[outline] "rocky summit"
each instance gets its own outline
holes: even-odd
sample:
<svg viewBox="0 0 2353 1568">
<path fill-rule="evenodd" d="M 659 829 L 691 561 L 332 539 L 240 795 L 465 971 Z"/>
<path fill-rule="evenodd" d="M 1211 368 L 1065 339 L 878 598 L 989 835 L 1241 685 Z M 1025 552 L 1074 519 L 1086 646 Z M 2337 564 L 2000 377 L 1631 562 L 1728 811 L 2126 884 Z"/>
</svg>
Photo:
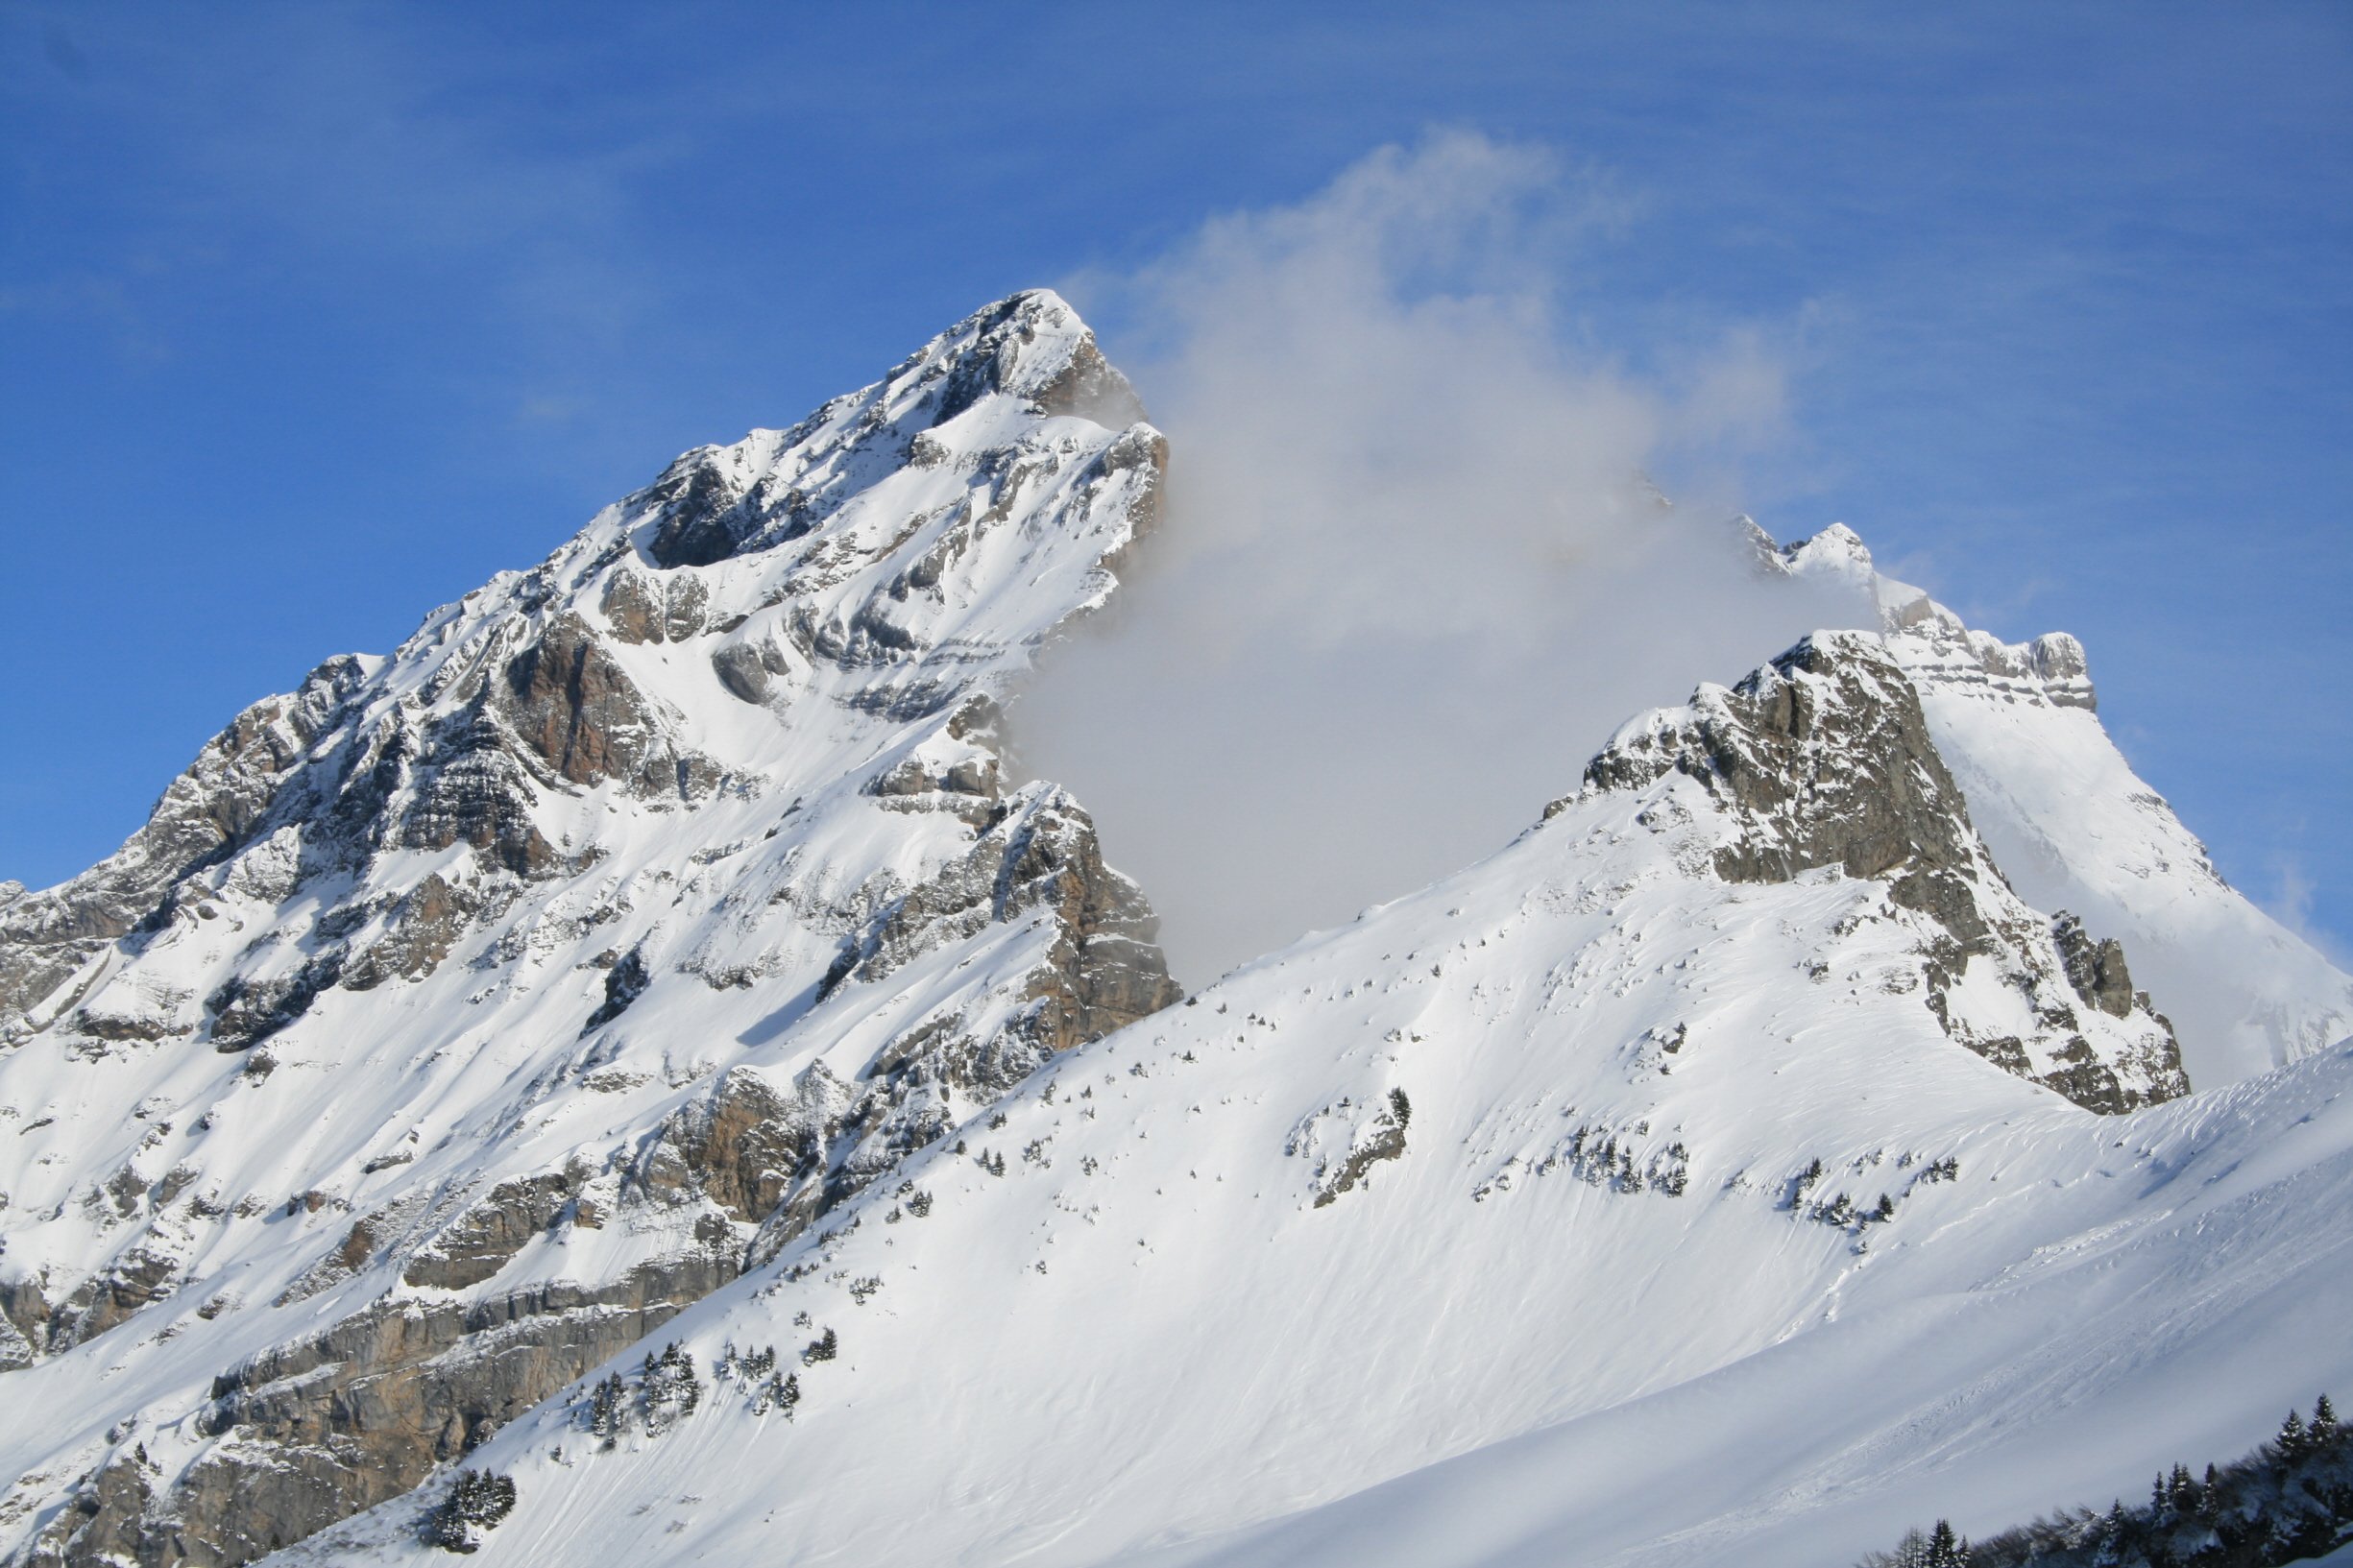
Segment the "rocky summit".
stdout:
<svg viewBox="0 0 2353 1568">
<path fill-rule="evenodd" d="M 2281 1357 L 2309 1303 L 2352 1295 L 2353 981 L 2239 896 L 2101 730 L 2085 650 L 2062 634 L 2006 645 L 1877 568 L 1843 526 L 1787 547 L 1745 524 L 1761 580 L 1835 574 L 1876 596 L 1879 630 L 1821 633 L 1625 726 L 1492 858 L 1186 995 L 1158 951 L 1149 893 L 1110 865 L 1083 803 L 1007 763 L 1002 719 L 1038 648 L 1105 603 L 1157 522 L 1169 446 L 1069 305 L 1040 290 L 989 306 L 796 425 L 690 452 L 534 566 L 437 610 L 389 657 L 344 656 L 235 716 L 114 856 L 53 889 L 0 886 L 0 1543 L 8 1564 L 698 1561 L 1314 1564 L 1840 1562 L 1930 1514 L 2100 1497 L 2353 1369 L 2342 1337 Z"/>
</svg>

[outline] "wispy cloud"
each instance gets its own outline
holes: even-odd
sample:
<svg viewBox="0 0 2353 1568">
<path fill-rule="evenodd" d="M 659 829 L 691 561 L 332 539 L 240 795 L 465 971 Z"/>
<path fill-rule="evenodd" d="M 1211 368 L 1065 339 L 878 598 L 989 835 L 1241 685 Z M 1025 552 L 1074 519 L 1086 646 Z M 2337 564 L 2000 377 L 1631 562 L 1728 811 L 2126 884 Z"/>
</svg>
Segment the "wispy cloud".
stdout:
<svg viewBox="0 0 2353 1568">
<path fill-rule="evenodd" d="M 1109 852 L 1152 888 L 1178 969 L 1196 978 L 1469 863 L 1534 819 L 1544 800 L 1573 788 L 1588 754 L 1635 710 L 1685 697 L 1699 679 L 1734 679 L 1814 625 L 1853 623 L 1861 605 L 1760 580 L 1718 506 L 1665 509 L 1644 476 L 1669 462 L 1724 503 L 1736 489 L 1736 458 L 1780 439 L 1787 392 L 1762 333 L 1731 327 L 1668 378 L 1638 378 L 1563 324 L 1556 301 L 1581 252 L 1622 231 L 1634 204 L 1546 150 L 1453 132 L 1371 155 L 1302 204 L 1220 218 L 1166 259 L 1125 278 L 1080 280 L 1078 291 L 1151 326 L 1128 363 L 1174 444 L 1166 519 L 1113 609 L 1047 663 L 1013 721 L 1025 765 L 1073 785 L 1099 814 Z"/>
<path fill-rule="evenodd" d="M 2272 896 L 2263 902 L 2268 913 L 2319 952 L 2341 970 L 2353 970 L 2353 954 L 2340 934 L 2315 922 L 2315 912 L 2321 888 L 2302 858 L 2283 854 L 2274 856 Z"/>
</svg>

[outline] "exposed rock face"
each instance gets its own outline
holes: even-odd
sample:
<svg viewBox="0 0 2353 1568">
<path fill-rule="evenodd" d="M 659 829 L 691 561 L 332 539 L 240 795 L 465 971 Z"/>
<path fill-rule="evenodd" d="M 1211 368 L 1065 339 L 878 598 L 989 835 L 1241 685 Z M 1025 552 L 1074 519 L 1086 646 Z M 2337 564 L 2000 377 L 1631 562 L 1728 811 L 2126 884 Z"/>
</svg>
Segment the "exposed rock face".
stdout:
<svg viewBox="0 0 2353 1568">
<path fill-rule="evenodd" d="M 586 1034 L 615 1020 L 630 1006 L 651 982 L 642 951 L 635 949 L 616 960 L 606 974 L 603 1001 L 589 1017 L 581 1031 Z"/>
<path fill-rule="evenodd" d="M 854 1080 L 844 1082 L 816 1061 L 781 1089 L 748 1067 L 725 1073 L 707 1096 L 670 1116 L 627 1173 L 626 1194 L 663 1204 L 705 1200 L 738 1222 L 760 1227 L 752 1256 L 769 1256 L 813 1220 L 1028 1076 L 1055 1055 L 1175 1002 L 1181 996 L 1152 939 L 1156 922 L 1133 883 L 1103 863 L 1091 823 L 1065 792 L 1034 785 L 999 808 L 969 853 L 902 898 L 844 946 L 822 988 L 849 1004 L 861 987 L 880 985 L 906 965 L 969 946 L 991 928 L 1018 927 L 1050 934 L 1042 954 L 1010 985 L 954 997 L 892 1035 Z"/>
<path fill-rule="evenodd" d="M 436 612 L 392 658 L 330 661 L 295 694 L 255 705 L 209 745 L 118 856 L 57 890 L 0 893 L 0 1370 L 31 1400 L 95 1339 L 132 1369 L 95 1409 L 1 1443 L 26 1479 L 0 1500 L 0 1554 L 16 1562 L 239 1563 L 396 1494 L 724 1282 L 1062 1050 L 1176 1000 L 1141 894 L 1104 863 L 1085 812 L 1051 785 L 1004 794 L 994 704 L 1041 640 L 1110 591 L 1110 565 L 1153 519 L 1165 446 L 1067 305 L 1035 293 L 995 304 L 795 427 L 690 453 L 540 565 Z"/>
<path fill-rule="evenodd" d="M 705 1098 L 672 1115 L 633 1173 L 641 1189 L 667 1199 L 696 1190 L 739 1222 L 757 1225 L 775 1215 L 789 1192 L 825 1167 L 830 1147 L 838 1133 L 847 1095 L 821 1064 L 813 1064 L 787 1093 L 780 1093 L 756 1072 L 740 1068 L 724 1074 Z"/>
<path fill-rule="evenodd" d="M 689 793 L 715 781 L 716 768 L 666 740 L 666 733 L 677 727 L 659 723 L 647 698 L 635 687 L 582 616 L 568 613 L 556 615 L 536 641 L 516 655 L 507 665 L 499 708 L 529 750 L 570 784 L 585 785 L 615 780 L 643 794 Z"/>
<path fill-rule="evenodd" d="M 1368 1119 L 1350 1127 L 1346 1152 L 1324 1157 L 1318 1166 L 1314 1207 L 1324 1208 L 1366 1182 L 1374 1164 L 1402 1158 L 1406 1150 L 1411 1113 L 1410 1099 L 1401 1089 L 1392 1089 L 1380 1108 Z M 1328 1109 L 1293 1136 L 1291 1153 L 1309 1153 L 1321 1143 L 1322 1122 L 1343 1119 Z"/>
<path fill-rule="evenodd" d="M 1158 924 L 1138 887 L 1103 862 L 1092 822 L 1065 791 L 1033 785 L 995 811 L 970 851 L 909 894 L 841 956 L 838 977 L 867 984 L 884 979 L 915 955 L 962 940 L 988 924 L 1012 922 L 1036 909 L 1052 917 L 1056 939 L 1052 963 L 1037 980 L 1028 1037 L 1048 1053 L 1093 1039 L 1171 1003 L 1180 996 L 1153 941 Z M 1007 1080 L 975 1076 L 969 1081 L 1003 1087 Z"/>
<path fill-rule="evenodd" d="M 1924 999 L 1954 1039 L 2006 1070 L 2033 1079 L 2096 1111 L 2115 1113 L 2177 1097 L 2189 1089 L 2170 1025 L 2132 994 L 2118 943 L 2094 944 L 2072 920 L 2050 924 L 2017 899 L 1972 828 L 1963 797 L 1929 736 L 1914 685 L 1874 634 L 1841 632 L 1810 638 L 1731 688 L 1703 687 L 1687 709 L 1658 711 L 1626 727 L 1587 769 L 1588 790 L 1642 790 L 1674 774 L 1698 784 L 1721 823 L 1708 849 L 1708 868 L 1727 881 L 1780 882 L 1822 867 L 1884 881 L 1891 904 L 1924 918 Z M 1981 964 L 2017 1006 L 1986 1011 L 1963 978 Z M 1674 800 L 1656 807 L 1656 832 L 1675 827 Z"/>
<path fill-rule="evenodd" d="M 394 979 L 419 981 L 430 976 L 481 911 L 481 896 L 474 888 L 453 885 L 437 873 L 430 873 L 413 888 L 396 898 L 380 938 L 358 949 L 340 970 L 339 982 L 350 990 L 366 990 Z"/>
<path fill-rule="evenodd" d="M 462 1218 L 410 1256 L 400 1277 L 407 1286 L 459 1291 L 493 1277 L 557 1217 L 570 1197 L 571 1183 L 561 1173 L 502 1182 L 466 1210 Z"/>
<path fill-rule="evenodd" d="M 506 735 L 478 712 L 468 712 L 429 722 L 413 735 L 403 722 L 384 747 L 366 786 L 342 803 L 362 823 L 361 835 L 376 838 L 377 812 L 390 808 L 392 819 L 380 834 L 398 848 L 435 852 L 465 845 L 499 870 L 519 879 L 535 880 L 560 869 L 560 858 L 542 832 L 531 809 L 539 794 L 530 771 L 508 747 Z"/>
<path fill-rule="evenodd" d="M 2069 981 L 2084 1001 L 2116 1018 L 2128 1017 L 2136 1004 L 2146 1006 L 2146 1000 L 2136 998 L 2121 943 L 2112 938 L 2095 942 L 2075 916 L 2063 912 L 2054 919 L 2053 933 Z"/>
<path fill-rule="evenodd" d="M 1067 356 L 1054 361 L 1028 351 L 1052 326 L 1049 315 L 1037 309 L 1034 296 L 1008 299 L 979 318 L 982 327 L 975 348 L 942 382 L 936 399 L 934 424 L 945 423 L 989 394 L 1000 393 L 1023 398 L 1048 413 L 1076 414 L 1114 429 L 1141 423 L 1145 414 L 1129 384 L 1103 356 L 1090 339 L 1074 345 Z"/>
<path fill-rule="evenodd" d="M 1624 734 L 1588 766 L 1587 781 L 1602 787 L 1640 787 L 1670 765 L 1721 793 L 1741 830 L 1715 853 L 1715 870 L 1729 881 L 1780 881 L 1815 867 L 1834 864 L 1852 877 L 1885 877 L 1898 903 L 1933 914 L 1963 942 L 1981 942 L 1984 929 L 1965 883 L 1978 867 L 1961 796 L 1927 736 L 1916 695 L 1899 668 L 1865 639 L 1808 639 L 1728 692 L 1704 691 L 1688 727 Z"/>
<path fill-rule="evenodd" d="M 51 1350 L 66 1348 L 104 1333 L 125 1321 L 141 1309 L 170 1293 L 177 1281 L 179 1259 L 168 1251 L 134 1245 L 121 1254 L 105 1273 L 81 1283 L 52 1315 L 47 1325 L 46 1343 Z"/>
<path fill-rule="evenodd" d="M 345 656 L 319 666 L 297 692 L 254 704 L 204 748 L 187 771 L 173 782 L 144 826 L 110 858 L 59 887 L 0 902 L 0 1045 L 13 1044 L 57 1019 L 59 992 L 107 945 L 163 916 L 167 893 L 187 876 L 219 862 L 255 839 L 287 780 L 298 774 L 314 742 L 339 720 L 370 669 L 370 661 Z"/>
<path fill-rule="evenodd" d="M 700 631 L 709 592 L 700 579 L 692 576 L 658 575 L 624 566 L 614 572 L 602 596 L 601 610 L 614 638 L 631 644 L 687 640 Z"/>
<path fill-rule="evenodd" d="M 1013 990 L 934 1009 L 887 1043 L 867 1065 L 857 1096 L 841 1115 L 836 1151 L 813 1211 L 820 1213 L 1034 1072 L 1055 1054 L 1102 1036 L 1181 999 L 1153 940 L 1157 922 L 1133 882 L 1103 863 L 1092 823 L 1063 790 L 1032 785 L 1005 805 L 967 854 L 913 891 L 844 951 L 828 979 L 832 988 L 876 984 L 919 957 L 961 946 L 988 926 L 1023 926 L 1051 934 L 1043 954 Z M 771 1244 L 789 1238 L 771 1227 Z"/>
<path fill-rule="evenodd" d="M 79 1484 L 71 1508 L 31 1541 L 19 1558 L 28 1566 L 129 1560 L 142 1565 L 243 1563 L 413 1487 L 552 1390 L 657 1330 L 680 1310 L 736 1276 L 736 1262 L 726 1249 L 702 1249 L 649 1263 L 603 1288 L 554 1285 L 473 1305 L 382 1305 L 342 1321 L 327 1333 L 264 1356 L 217 1377 L 196 1425 L 221 1438 L 167 1490 L 135 1454 L 117 1457 Z"/>
</svg>

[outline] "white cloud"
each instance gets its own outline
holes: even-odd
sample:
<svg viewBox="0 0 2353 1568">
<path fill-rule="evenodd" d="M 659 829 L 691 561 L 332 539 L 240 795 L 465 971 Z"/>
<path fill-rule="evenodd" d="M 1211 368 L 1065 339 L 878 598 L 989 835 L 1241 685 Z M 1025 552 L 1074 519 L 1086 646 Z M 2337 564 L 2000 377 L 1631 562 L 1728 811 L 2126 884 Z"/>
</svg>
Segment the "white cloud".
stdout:
<svg viewBox="0 0 2353 1568">
<path fill-rule="evenodd" d="M 1141 324 L 1108 348 L 1137 380 L 1173 445 L 1166 515 L 1111 608 L 1049 655 L 1012 718 L 1022 766 L 1071 785 L 1097 814 L 1110 858 L 1139 879 L 1163 914 L 1163 937 L 1180 977 L 1195 982 L 1377 901 L 1402 895 L 1493 850 L 1577 782 L 1585 759 L 1633 711 L 1684 698 L 1699 679 L 1733 679 L 1816 625 L 1854 623 L 1859 605 L 1757 576 L 1723 510 L 1662 507 L 1643 475 L 1664 460 L 1680 461 L 1712 498 L 1737 487 L 1707 461 L 1770 446 L 1787 421 L 1783 379 L 1759 336 L 1732 332 L 1722 350 L 1662 387 L 1567 346 L 1555 319 L 1555 286 L 1578 250 L 1621 226 L 1632 205 L 1541 151 L 1456 133 L 1373 154 L 1303 204 L 1215 220 L 1179 252 L 1133 276 L 1075 284 L 1080 307 Z"/>
</svg>

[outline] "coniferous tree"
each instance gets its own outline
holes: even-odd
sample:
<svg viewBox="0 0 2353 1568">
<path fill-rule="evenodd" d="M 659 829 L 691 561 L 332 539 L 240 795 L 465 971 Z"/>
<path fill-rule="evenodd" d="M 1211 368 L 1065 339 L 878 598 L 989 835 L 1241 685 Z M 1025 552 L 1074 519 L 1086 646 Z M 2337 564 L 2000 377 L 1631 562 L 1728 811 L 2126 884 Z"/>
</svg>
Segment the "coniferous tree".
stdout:
<svg viewBox="0 0 2353 1568">
<path fill-rule="evenodd" d="M 657 1356 L 647 1356 L 640 1390 L 647 1435 L 658 1436 L 675 1421 L 691 1414 L 699 1404 L 701 1386 L 694 1369 L 692 1356 L 672 1341 Z"/>
<path fill-rule="evenodd" d="M 2098 1525 L 2096 1533 L 2097 1549 L 2092 1560 L 2097 1568 L 2121 1568 L 2129 1530 L 2129 1522 L 2120 1499 L 2114 1501 L 2110 1511 Z"/>
<path fill-rule="evenodd" d="M 1873 1568 L 1928 1568 L 1928 1537 L 1916 1528 L 1908 1531 L 1891 1555 L 1876 1555 L 1869 1560 Z"/>
<path fill-rule="evenodd" d="M 2301 1414 L 2292 1409 L 2287 1416 L 2274 1442 L 2282 1459 L 2291 1461 L 2301 1459 L 2309 1447 L 2309 1438 Z"/>
<path fill-rule="evenodd" d="M 603 1449 L 613 1448 L 626 1421 L 625 1389 L 619 1375 L 616 1373 L 610 1375 L 595 1386 L 592 1395 L 590 1414 L 590 1431 L 599 1441 Z"/>
<path fill-rule="evenodd" d="M 2327 1553 L 2337 1542 L 2329 1508 L 2314 1500 L 2292 1492 L 2283 1495 L 2271 1520 L 2266 1540 L 2266 1562 L 2281 1565 Z"/>
<path fill-rule="evenodd" d="M 2317 1398 L 2313 1418 L 2308 1430 L 2308 1437 L 2314 1449 L 2323 1451 L 2334 1448 L 2341 1439 L 2342 1434 L 2328 1395 L 2322 1392 Z"/>
<path fill-rule="evenodd" d="M 1804 1201 L 1815 1184 L 1819 1182 L 1824 1172 L 1821 1160 L 1817 1157 L 1810 1161 L 1808 1165 L 1796 1179 L 1792 1201 L 1793 1207 Z"/>
<path fill-rule="evenodd" d="M 780 1411 L 788 1419 L 791 1418 L 801 1395 L 796 1373 L 778 1376 L 772 1375 L 764 1387 L 759 1400 L 755 1406 L 755 1414 L 764 1414 L 771 1409 Z"/>
<path fill-rule="evenodd" d="M 479 1549 L 481 1532 L 494 1528 L 512 1511 L 518 1495 L 512 1479 L 490 1471 L 462 1470 L 444 1498 L 426 1519 L 424 1532 L 427 1543 L 455 1553 L 470 1554 Z"/>
</svg>

